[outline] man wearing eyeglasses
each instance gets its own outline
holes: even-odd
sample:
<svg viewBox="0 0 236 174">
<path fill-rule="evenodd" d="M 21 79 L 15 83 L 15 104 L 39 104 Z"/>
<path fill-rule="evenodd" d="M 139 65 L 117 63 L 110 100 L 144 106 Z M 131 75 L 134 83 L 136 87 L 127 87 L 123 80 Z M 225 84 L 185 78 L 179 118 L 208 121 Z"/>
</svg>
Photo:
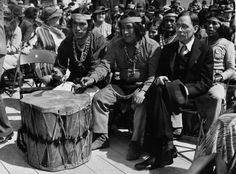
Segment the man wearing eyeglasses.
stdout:
<svg viewBox="0 0 236 174">
<path fill-rule="evenodd" d="M 178 115 L 174 109 L 179 107 L 179 105 L 175 106 L 171 105 L 172 101 L 168 99 L 169 94 L 166 89 L 167 89 L 166 82 L 170 83 L 178 79 L 183 84 L 183 88 L 182 92 L 186 94 L 187 98 L 186 102 L 183 103 L 187 105 L 194 101 L 198 97 L 207 93 L 212 84 L 213 74 L 213 60 L 212 49 L 208 46 L 202 43 L 194 36 L 197 32 L 199 28 L 199 21 L 197 15 L 191 12 L 181 12 L 177 18 L 176 23 L 176 32 L 178 40 L 174 42 L 164 46 L 161 53 L 156 75 L 156 79 L 146 94 L 147 103 L 149 103 L 147 107 L 147 115 L 148 121 L 146 126 L 151 137 L 150 150 L 150 156 L 144 161 L 135 165 L 136 170 L 160 168 L 173 163 L 173 158 L 176 157 L 176 149 L 173 144 L 173 137 L 171 119 L 171 115 L 174 111 Z"/>
</svg>

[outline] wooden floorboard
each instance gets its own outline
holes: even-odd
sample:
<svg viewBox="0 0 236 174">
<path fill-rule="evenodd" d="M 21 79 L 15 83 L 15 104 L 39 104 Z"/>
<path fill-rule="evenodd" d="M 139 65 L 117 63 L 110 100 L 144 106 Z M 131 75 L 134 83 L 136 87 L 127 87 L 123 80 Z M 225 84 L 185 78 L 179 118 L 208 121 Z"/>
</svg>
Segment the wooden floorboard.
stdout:
<svg viewBox="0 0 236 174">
<path fill-rule="evenodd" d="M 2 162 L 1 160 L 0 162 L 0 170 L 1 174 L 10 174 L 10 173 L 7 169 Z"/>
<path fill-rule="evenodd" d="M 95 174 L 95 172 L 88 167 L 87 164 L 83 164 L 85 165 L 82 165 L 74 169 L 66 170 L 65 173 L 68 174 Z"/>
<path fill-rule="evenodd" d="M 108 161 L 103 158 L 101 158 L 101 156 L 99 152 L 94 152 L 92 155 L 92 157 L 88 163 L 86 165 L 97 174 L 124 174 L 124 172 L 115 166 L 110 164 Z"/>
<path fill-rule="evenodd" d="M 126 156 L 128 148 L 129 141 L 131 137 L 130 134 L 122 130 L 113 132 L 110 137 L 110 148 L 105 148 L 107 149 L 93 151 L 91 158 L 88 162 L 76 168 L 72 169 L 65 170 L 57 172 L 49 172 L 37 169 L 36 169 L 28 164 L 25 154 L 19 150 L 17 146 L 15 141 L 17 136 L 17 131 L 21 125 L 19 94 L 16 93 L 11 99 L 9 96 L 3 95 L 4 100 L 6 107 L 7 115 L 13 127 L 14 132 L 14 136 L 12 140 L 8 141 L 9 142 L 0 146 L 0 174 L 47 174 L 51 173 L 56 174 L 179 174 L 186 173 L 186 169 L 192 164 L 190 162 L 179 156 L 175 159 L 173 164 L 164 168 L 150 171 L 136 171 L 133 166 L 147 157 L 147 155 L 143 154 L 141 159 L 133 161 L 127 161 Z M 177 141 L 175 141 L 178 150 L 183 151 L 187 149 L 193 149 L 196 147 L 194 145 Z M 194 152 L 184 152 L 185 155 L 192 159 Z"/>
</svg>

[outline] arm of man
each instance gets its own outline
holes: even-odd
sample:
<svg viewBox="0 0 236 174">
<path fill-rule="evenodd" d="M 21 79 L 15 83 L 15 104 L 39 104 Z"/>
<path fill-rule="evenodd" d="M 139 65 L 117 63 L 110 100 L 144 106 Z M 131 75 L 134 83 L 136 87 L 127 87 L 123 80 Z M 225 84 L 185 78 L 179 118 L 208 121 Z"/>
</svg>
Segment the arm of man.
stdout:
<svg viewBox="0 0 236 174">
<path fill-rule="evenodd" d="M 67 47 L 68 47 L 66 43 L 67 43 L 65 39 L 63 42 L 62 40 L 62 42 L 58 49 L 58 53 L 54 64 L 54 67 L 58 69 L 64 74 L 66 74 L 67 66 L 68 66 L 68 62 Z"/>
<path fill-rule="evenodd" d="M 189 95 L 189 97 L 194 97 L 199 96 L 205 93 L 209 90 L 213 83 L 213 63 L 214 65 L 213 58 L 213 52 L 211 48 L 209 47 L 207 47 L 205 52 L 203 56 L 202 54 L 203 63 L 202 61 L 201 65 L 198 70 L 200 77 L 200 79 L 195 83 L 185 83 L 185 85 L 187 88 Z"/>
<path fill-rule="evenodd" d="M 95 80 L 95 84 L 96 83 L 106 78 L 110 71 L 110 60 L 112 60 L 113 50 L 112 52 L 109 48 L 107 51 L 107 44 L 106 40 L 103 36 L 98 38 L 97 45 L 99 47 L 97 51 L 93 54 L 93 64 L 91 68 L 90 77 L 91 77 Z"/>
<path fill-rule="evenodd" d="M 224 78 L 221 80 L 225 81 L 224 80 L 230 79 L 230 78 L 235 72 L 235 51 L 234 44 L 231 42 L 229 42 L 226 46 L 226 54 L 225 56 L 226 70 L 220 75 Z"/>
<path fill-rule="evenodd" d="M 142 91 L 146 92 L 149 88 L 153 82 L 155 78 L 155 74 L 157 69 L 159 58 L 160 60 L 161 48 L 157 42 L 156 44 L 152 45 L 152 48 L 151 48 L 149 57 L 148 62 L 148 78 L 144 83 L 144 85 L 141 90 Z"/>
</svg>

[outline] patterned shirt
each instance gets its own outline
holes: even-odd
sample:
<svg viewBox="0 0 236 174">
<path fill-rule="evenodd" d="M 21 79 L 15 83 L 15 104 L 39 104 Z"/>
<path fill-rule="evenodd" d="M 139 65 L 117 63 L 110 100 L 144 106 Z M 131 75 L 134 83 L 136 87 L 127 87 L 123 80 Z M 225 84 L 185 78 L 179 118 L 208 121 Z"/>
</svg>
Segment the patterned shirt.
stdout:
<svg viewBox="0 0 236 174">
<path fill-rule="evenodd" d="M 215 44 L 211 45 L 212 49 L 213 47 L 214 65 L 214 71 L 215 73 L 219 72 L 223 77 L 223 80 L 229 79 L 234 73 L 235 71 L 235 53 L 234 44 L 226 39 L 223 38 L 219 39 L 218 40 Z"/>
</svg>

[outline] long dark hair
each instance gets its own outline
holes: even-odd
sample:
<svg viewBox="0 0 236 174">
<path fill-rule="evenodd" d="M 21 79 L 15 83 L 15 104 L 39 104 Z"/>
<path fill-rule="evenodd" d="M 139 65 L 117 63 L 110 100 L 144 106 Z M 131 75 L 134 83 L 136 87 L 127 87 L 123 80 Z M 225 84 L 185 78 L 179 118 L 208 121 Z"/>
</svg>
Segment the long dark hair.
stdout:
<svg viewBox="0 0 236 174">
<path fill-rule="evenodd" d="M 133 24 L 134 30 L 137 37 L 141 38 L 145 35 L 145 31 L 146 31 L 143 23 L 142 22 L 140 23 L 136 22 L 134 23 Z M 124 19 L 128 17 L 135 17 L 139 16 L 139 12 L 138 14 L 135 10 L 129 10 L 128 12 L 121 16 L 120 20 Z M 121 30 L 122 24 L 119 22 L 119 27 L 121 32 Z M 121 34 L 122 36 L 122 33 Z"/>
<path fill-rule="evenodd" d="M 211 19 L 209 18 L 214 17 L 220 20 L 218 21 L 221 21 L 220 26 L 217 30 L 217 31 L 219 38 L 224 38 L 228 40 L 231 40 L 231 31 L 229 27 L 222 23 L 223 20 L 224 19 L 219 16 L 217 16 L 210 14 L 212 15 L 208 15 L 207 18 L 207 19 Z"/>
</svg>

